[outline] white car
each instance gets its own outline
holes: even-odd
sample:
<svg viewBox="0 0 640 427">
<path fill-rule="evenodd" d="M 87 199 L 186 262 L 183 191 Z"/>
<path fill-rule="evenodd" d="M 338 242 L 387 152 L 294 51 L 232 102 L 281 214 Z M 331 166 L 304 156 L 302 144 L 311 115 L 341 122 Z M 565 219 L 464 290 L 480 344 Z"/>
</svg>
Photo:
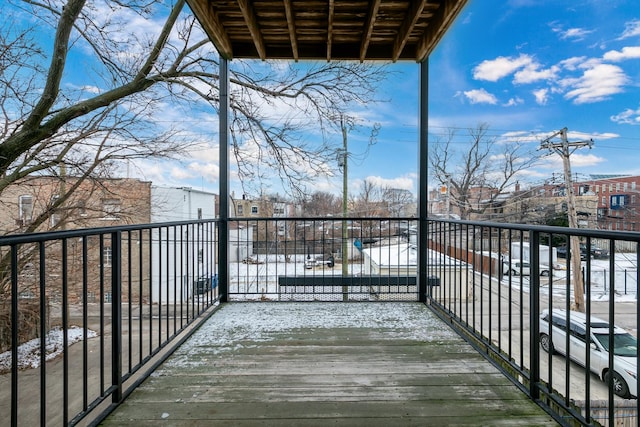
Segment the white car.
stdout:
<svg viewBox="0 0 640 427">
<path fill-rule="evenodd" d="M 503 263 L 503 269 L 504 275 L 515 275 L 530 276 L 530 264 L 527 262 L 520 263 L 519 261 L 513 261 L 510 266 L 508 263 Z M 548 266 L 541 264 L 539 266 L 540 276 L 549 276 L 550 270 Z"/>
<path fill-rule="evenodd" d="M 571 360 L 585 367 L 586 363 L 586 341 L 590 350 L 590 364 L 589 369 L 608 384 L 611 370 L 609 366 L 609 325 L 607 321 L 592 316 L 590 322 L 590 335 L 587 341 L 586 330 L 586 315 L 580 312 L 559 310 L 553 310 L 551 316 L 548 310 L 543 310 L 540 319 L 540 343 L 543 350 L 553 353 L 557 352 L 566 356 L 568 352 Z M 613 332 L 614 336 L 613 377 L 613 390 L 615 394 L 624 398 L 637 397 L 637 339 L 622 328 L 614 326 Z M 567 313 L 569 313 L 569 352 L 566 347 Z M 551 330 L 549 321 L 551 319 Z"/>
</svg>

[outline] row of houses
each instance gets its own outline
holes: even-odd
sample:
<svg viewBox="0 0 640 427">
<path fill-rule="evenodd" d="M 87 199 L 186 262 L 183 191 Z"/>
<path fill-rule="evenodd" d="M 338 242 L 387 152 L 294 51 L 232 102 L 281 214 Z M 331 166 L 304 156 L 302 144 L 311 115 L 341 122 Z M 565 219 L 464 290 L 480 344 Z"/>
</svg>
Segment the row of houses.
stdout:
<svg viewBox="0 0 640 427">
<path fill-rule="evenodd" d="M 631 231 L 640 231 L 640 176 L 612 175 L 591 175 L 585 180 L 577 180 L 573 183 L 579 228 Z M 524 188 L 517 184 L 512 192 L 499 194 L 490 188 L 475 188 L 468 199 L 472 201 L 471 211 L 473 212 L 468 219 L 516 223 L 547 224 L 551 220 L 567 213 L 567 192 L 564 184 L 546 182 L 541 185 L 531 186 Z M 456 203 L 457 198 L 455 193 L 448 194 L 447 189 L 431 191 L 430 198 L 430 211 L 435 215 L 454 217 L 458 216 L 463 212 Z"/>
<path fill-rule="evenodd" d="M 113 179 L 85 180 L 73 177 L 40 176 L 26 178 L 6 188 L 0 195 L 0 232 L 4 235 L 22 233 L 94 228 L 131 224 L 141 224 L 202 219 L 216 218 L 216 194 L 187 187 L 154 186 L 151 182 L 134 179 Z M 131 261 L 122 267 L 124 276 L 131 278 L 124 290 L 125 299 L 154 301 L 179 300 L 192 297 L 192 283 L 197 282 L 199 276 L 212 269 L 206 265 L 205 257 L 211 246 L 204 243 L 212 237 L 205 237 L 202 230 L 183 230 L 189 237 L 177 236 L 175 229 L 149 229 L 122 237 L 128 241 L 121 244 L 125 259 L 131 255 Z M 98 270 L 107 274 L 112 265 L 113 243 L 109 234 L 100 238 L 92 236 L 86 239 L 69 239 L 66 243 L 66 260 L 62 259 L 63 250 L 60 242 L 52 241 L 47 246 L 47 297 L 53 301 L 60 298 L 64 285 L 70 302 L 110 300 L 110 290 L 100 285 Z M 179 284 L 164 289 L 172 289 L 171 295 L 165 290 L 163 295 L 159 290 L 159 271 L 148 271 L 149 263 L 139 263 L 138 259 L 151 259 L 151 265 L 161 265 L 160 259 L 182 249 L 186 255 Z M 29 247 L 22 247 L 20 254 L 20 292 L 22 297 L 27 298 L 39 292 L 37 265 L 39 261 Z M 83 270 L 89 270 L 87 289 L 83 288 Z M 186 258 L 198 261 L 188 267 Z M 66 277 L 62 277 L 63 264 L 66 271 Z M 0 253 L 3 258 L 7 253 Z"/>
</svg>

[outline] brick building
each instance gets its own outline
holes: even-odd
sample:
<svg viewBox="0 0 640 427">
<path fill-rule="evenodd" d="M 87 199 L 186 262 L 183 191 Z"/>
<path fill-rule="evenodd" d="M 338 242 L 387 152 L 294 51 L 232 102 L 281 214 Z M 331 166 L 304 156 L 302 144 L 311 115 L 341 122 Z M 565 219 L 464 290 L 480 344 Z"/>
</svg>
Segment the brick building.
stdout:
<svg viewBox="0 0 640 427">
<path fill-rule="evenodd" d="M 151 183 L 134 179 L 116 179 L 82 180 L 72 177 L 64 178 L 49 176 L 27 177 L 7 187 L 0 195 L 0 231 L 3 235 L 46 231 L 93 228 L 127 224 L 150 223 L 150 205 Z M 51 301 L 59 301 L 64 286 L 70 303 L 83 301 L 85 293 L 87 302 L 96 302 L 102 299 L 110 301 L 110 289 L 100 285 L 100 276 L 109 277 L 112 264 L 112 245 L 110 234 L 102 237 L 94 236 L 46 242 L 46 253 L 47 295 Z M 24 245 L 19 247 L 20 283 L 20 294 L 26 298 L 39 294 L 39 260 L 35 247 Z M 123 288 L 123 295 L 132 299 L 146 298 L 148 283 L 140 283 L 139 277 L 148 282 L 148 272 L 140 272 L 137 261 L 123 266 L 123 277 L 129 276 L 129 264 L 133 279 L 130 288 Z M 123 236 L 122 248 L 124 260 L 135 250 L 132 260 L 138 260 L 140 250 L 146 257 L 149 252 L 148 245 L 135 244 L 148 239 L 143 230 L 137 236 Z M 86 291 L 84 290 L 83 275 L 87 276 Z M 131 239 L 135 245 L 130 246 L 124 239 Z M 1 253 L 0 258 L 6 257 L 7 253 Z"/>
</svg>

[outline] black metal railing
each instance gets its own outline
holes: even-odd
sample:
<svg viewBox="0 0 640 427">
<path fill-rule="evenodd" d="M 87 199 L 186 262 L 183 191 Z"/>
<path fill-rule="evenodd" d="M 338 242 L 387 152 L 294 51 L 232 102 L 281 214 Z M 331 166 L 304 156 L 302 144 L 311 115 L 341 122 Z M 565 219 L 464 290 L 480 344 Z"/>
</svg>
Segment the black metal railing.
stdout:
<svg viewBox="0 0 640 427">
<path fill-rule="evenodd" d="M 364 301 L 395 300 L 418 301 L 417 274 L 417 247 L 416 243 L 417 221 L 412 218 L 349 218 L 343 219 L 321 218 L 300 218 L 296 219 L 256 218 L 241 219 L 235 218 L 230 223 L 228 300 L 319 301 Z"/>
<path fill-rule="evenodd" d="M 430 221 L 429 244 L 441 262 L 426 266 L 430 274 L 441 278 L 442 286 L 430 289 L 428 302 L 441 317 L 449 322 L 531 397 L 549 411 L 559 422 L 569 425 L 638 425 L 637 341 L 630 339 L 618 351 L 620 356 L 605 350 L 617 346 L 623 335 L 616 325 L 636 336 L 639 322 L 637 304 L 640 233 L 614 232 L 457 221 Z M 580 254 L 569 251 L 571 238 L 580 239 Z M 604 269 L 608 272 L 605 281 L 602 276 Z M 581 258 L 577 265 L 571 257 Z"/>
<path fill-rule="evenodd" d="M 637 336 L 638 321 L 637 298 L 640 234 L 461 221 L 418 221 L 412 218 L 231 218 L 225 225 L 229 239 L 218 239 L 219 222 L 207 220 L 0 237 L 0 343 L 9 355 L 8 373 L 0 376 L 6 387 L 0 387 L 0 413 L 10 414 L 11 425 L 92 423 L 121 401 L 220 301 L 426 301 L 432 309 L 505 373 L 513 382 L 563 424 L 637 425 L 638 400 L 618 396 L 622 379 L 628 391 L 637 393 L 637 377 L 610 374 L 621 367 L 616 355 L 607 353 L 607 364 L 593 373 L 596 351 L 614 347 L 615 324 Z M 590 343 L 586 339 L 603 326 L 586 323 L 582 331 L 574 325 L 581 315 L 571 311 L 580 293 L 587 318 L 596 316 L 606 321 L 609 333 L 605 341 Z M 59 331 L 61 354 L 47 362 L 49 347 L 57 342 L 51 333 Z M 572 236 L 582 241 L 579 254 L 568 250 Z M 34 353 L 38 368 L 24 369 Z M 576 277 L 585 278 L 581 293 L 575 288 Z M 35 351 L 25 352 L 23 345 L 35 343 Z M 554 320 L 557 309 L 570 313 Z M 577 272 L 572 257 L 582 258 Z M 554 327 L 565 331 L 565 335 L 554 335 Z M 221 240 L 229 243 L 225 249 L 218 247 Z M 637 367 L 637 344 L 632 358 Z"/>
<path fill-rule="evenodd" d="M 199 221 L 54 232 L 0 237 L 0 363 L 4 379 L 10 378 L 10 386 L 0 387 L 0 412 L 10 425 L 70 425 L 93 420 L 132 391 L 170 351 L 210 310 L 217 300 L 217 222 Z"/>
</svg>

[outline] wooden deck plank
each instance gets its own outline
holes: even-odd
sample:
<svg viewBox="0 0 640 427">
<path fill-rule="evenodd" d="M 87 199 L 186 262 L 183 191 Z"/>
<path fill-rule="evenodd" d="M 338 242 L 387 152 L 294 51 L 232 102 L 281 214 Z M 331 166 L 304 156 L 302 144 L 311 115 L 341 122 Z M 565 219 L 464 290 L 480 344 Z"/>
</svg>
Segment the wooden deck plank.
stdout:
<svg viewBox="0 0 640 427">
<path fill-rule="evenodd" d="M 487 361 L 420 304 L 328 304 L 254 304 L 226 305 L 146 381 L 105 421 L 104 425 L 156 425 L 159 421 L 166 425 L 358 425 L 378 426 L 399 425 L 557 425 L 552 419 L 525 396 Z M 316 320 L 324 315 L 324 326 L 316 321 L 295 320 L 301 313 Z M 327 319 L 328 311 L 339 320 Z"/>
</svg>

